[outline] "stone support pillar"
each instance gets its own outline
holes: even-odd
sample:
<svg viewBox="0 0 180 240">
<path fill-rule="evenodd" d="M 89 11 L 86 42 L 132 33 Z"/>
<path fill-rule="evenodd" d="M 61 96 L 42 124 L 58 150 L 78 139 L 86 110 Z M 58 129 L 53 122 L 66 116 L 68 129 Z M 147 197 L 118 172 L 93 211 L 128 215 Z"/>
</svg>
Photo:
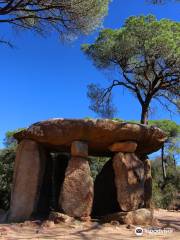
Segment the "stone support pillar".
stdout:
<svg viewBox="0 0 180 240">
<path fill-rule="evenodd" d="M 35 210 L 36 209 L 39 196 L 40 188 L 42 182 L 44 171 L 45 161 L 46 155 L 45 157 L 45 152 L 35 141 L 29 140 L 24 140 L 20 142 L 17 150 L 15 162 L 13 180 L 13 184 L 11 196 L 10 210 L 8 218 L 9 221 L 17 222 L 22 221 L 29 219 Z"/>
<path fill-rule="evenodd" d="M 113 159 L 113 166 L 115 174 L 115 183 L 117 191 L 117 199 L 119 203 L 120 208 L 124 211 L 130 211 L 138 209 L 138 208 L 143 206 L 144 194 L 144 167 L 143 162 L 139 160 L 135 154 L 131 153 L 117 153 Z"/>
<path fill-rule="evenodd" d="M 151 163 L 149 159 L 146 159 L 144 162 L 144 169 L 145 175 L 144 192 L 144 204 L 145 208 L 151 208 L 152 206 L 152 184 L 151 167 Z"/>
<path fill-rule="evenodd" d="M 67 215 L 74 217 L 82 218 L 88 218 L 90 215 L 92 210 L 93 196 L 93 180 L 90 174 L 90 169 L 88 161 L 88 147 L 87 143 L 78 141 L 74 141 L 71 146 L 71 158 L 69 162 L 66 170 L 65 177 L 61 193 L 60 192 L 59 204 Z"/>
</svg>

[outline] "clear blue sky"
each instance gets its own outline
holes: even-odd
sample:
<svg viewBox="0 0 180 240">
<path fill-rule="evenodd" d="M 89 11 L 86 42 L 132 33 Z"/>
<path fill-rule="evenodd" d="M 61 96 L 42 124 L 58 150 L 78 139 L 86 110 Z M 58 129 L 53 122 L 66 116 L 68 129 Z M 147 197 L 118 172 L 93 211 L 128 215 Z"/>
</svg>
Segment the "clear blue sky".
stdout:
<svg viewBox="0 0 180 240">
<path fill-rule="evenodd" d="M 86 96 L 87 84 L 91 82 L 100 82 L 107 81 L 106 75 L 102 72 L 98 71 L 86 57 L 81 52 L 80 47 L 82 43 L 92 42 L 98 33 L 95 33 L 88 37 L 83 37 L 69 44 L 62 44 L 58 39 L 57 35 L 53 34 L 47 38 L 43 38 L 33 33 L 9 31 L 8 27 L 3 27 L 3 33 L 1 29 L 1 35 L 8 38 L 13 41 L 16 46 L 16 49 L 10 49 L 4 46 L 0 45 L 1 62 L 0 66 L 1 70 L 0 81 L 1 81 L 0 98 L 1 107 L 0 128 L 0 147 L 2 147 L 2 141 L 7 130 L 12 130 L 21 127 L 25 127 L 37 121 L 55 117 L 74 118 L 82 118 L 87 116 L 96 117 L 94 113 L 89 110 L 88 106 L 89 102 Z M 109 13 L 104 22 L 104 27 L 113 28 L 117 28 L 121 26 L 127 17 L 134 15 L 148 14 L 152 14 L 156 15 L 158 19 L 163 18 L 168 18 L 176 21 L 180 21 L 180 11 L 179 4 L 168 4 L 160 6 L 154 6 L 147 4 L 146 0 L 114 0 L 110 6 Z M 117 117 L 129 120 L 132 119 L 139 119 L 140 111 L 139 105 L 135 99 L 126 92 L 121 91 L 116 93 L 114 100 L 118 108 L 118 112 Z M 158 107 L 157 110 L 151 118 L 155 119 L 162 118 L 166 119 L 170 118 L 169 114 Z M 173 116 L 172 119 L 179 122 L 178 116 Z"/>
</svg>

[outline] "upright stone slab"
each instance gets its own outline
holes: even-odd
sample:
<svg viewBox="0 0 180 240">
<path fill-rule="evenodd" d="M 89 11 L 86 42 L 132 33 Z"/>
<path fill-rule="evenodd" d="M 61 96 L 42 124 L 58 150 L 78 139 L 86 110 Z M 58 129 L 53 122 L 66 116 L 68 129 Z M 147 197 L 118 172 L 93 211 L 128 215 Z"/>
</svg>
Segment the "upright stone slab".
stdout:
<svg viewBox="0 0 180 240">
<path fill-rule="evenodd" d="M 93 196 L 93 180 L 90 174 L 90 169 L 89 164 L 87 158 L 77 157 L 73 157 L 73 155 L 69 162 L 68 166 L 66 170 L 65 177 L 62 189 L 59 200 L 59 205 L 61 206 L 65 213 L 73 217 L 85 218 L 89 216 L 90 216 L 92 210 Z M 75 151 L 76 153 L 79 151 Z"/>
<path fill-rule="evenodd" d="M 140 161 L 136 155 L 132 153 L 118 153 L 114 156 L 113 161 L 113 166 L 115 174 L 115 183 L 117 190 L 117 199 L 119 203 L 121 210 L 126 211 L 130 211 L 135 210 L 142 206 L 143 206 L 144 194 L 144 166 L 142 161 Z"/>
<path fill-rule="evenodd" d="M 45 153 L 41 147 L 35 142 L 31 140 L 23 140 L 19 145 L 17 151 L 15 162 L 12 191 L 11 196 L 10 211 L 9 215 L 8 220 L 16 222 L 23 221 L 30 218 L 35 209 L 36 209 L 39 195 L 40 188 L 42 181 L 44 171 L 45 159 Z"/>
<path fill-rule="evenodd" d="M 151 167 L 151 163 L 149 159 L 146 159 L 144 162 L 145 179 L 144 188 L 144 206 L 147 208 L 151 208 L 152 202 L 152 184 Z"/>
</svg>

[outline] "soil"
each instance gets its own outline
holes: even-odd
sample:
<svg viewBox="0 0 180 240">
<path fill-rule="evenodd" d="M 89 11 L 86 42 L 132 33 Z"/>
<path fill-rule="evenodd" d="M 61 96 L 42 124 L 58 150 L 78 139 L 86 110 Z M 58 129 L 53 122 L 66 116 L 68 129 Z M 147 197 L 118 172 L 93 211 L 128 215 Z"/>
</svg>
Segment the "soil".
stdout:
<svg viewBox="0 0 180 240">
<path fill-rule="evenodd" d="M 75 221 L 71 223 L 63 223 L 55 224 L 51 221 L 27 221 L 23 223 L 15 224 L 0 224 L 0 240 L 42 240 L 46 239 L 81 240 L 121 240 L 139 239 L 146 240 L 150 240 L 154 239 L 161 240 L 165 240 L 180 239 L 180 211 L 169 211 L 160 209 L 154 211 L 154 216 L 158 219 L 157 223 L 153 226 L 149 226 L 143 227 L 143 235 L 138 237 L 135 233 L 136 226 L 119 225 L 119 223 L 115 221 L 107 224 L 100 224 L 97 222 L 85 222 Z"/>
</svg>

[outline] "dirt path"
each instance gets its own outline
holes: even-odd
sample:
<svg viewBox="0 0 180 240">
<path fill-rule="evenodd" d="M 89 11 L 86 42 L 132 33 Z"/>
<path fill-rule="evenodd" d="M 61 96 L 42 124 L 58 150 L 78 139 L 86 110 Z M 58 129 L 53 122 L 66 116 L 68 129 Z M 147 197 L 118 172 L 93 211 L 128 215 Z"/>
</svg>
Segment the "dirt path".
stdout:
<svg viewBox="0 0 180 240">
<path fill-rule="evenodd" d="M 0 240 L 39 240 L 46 239 L 81 240 L 124 240 L 137 239 L 150 240 L 154 239 L 161 240 L 176 240 L 180 239 L 180 212 L 172 212 L 164 210 L 156 210 L 155 215 L 158 219 L 160 223 L 161 229 L 157 234 L 157 227 L 154 233 L 151 227 L 151 232 L 148 232 L 148 227 L 143 228 L 144 234 L 140 237 L 136 236 L 135 231 L 135 226 L 131 226 L 129 230 L 126 225 L 117 225 L 107 224 L 101 225 L 97 223 L 81 223 L 77 221 L 72 224 L 58 224 L 56 225 L 52 222 L 45 222 L 44 224 L 40 224 L 33 222 L 26 222 L 22 224 L 6 224 L 0 225 Z"/>
</svg>

